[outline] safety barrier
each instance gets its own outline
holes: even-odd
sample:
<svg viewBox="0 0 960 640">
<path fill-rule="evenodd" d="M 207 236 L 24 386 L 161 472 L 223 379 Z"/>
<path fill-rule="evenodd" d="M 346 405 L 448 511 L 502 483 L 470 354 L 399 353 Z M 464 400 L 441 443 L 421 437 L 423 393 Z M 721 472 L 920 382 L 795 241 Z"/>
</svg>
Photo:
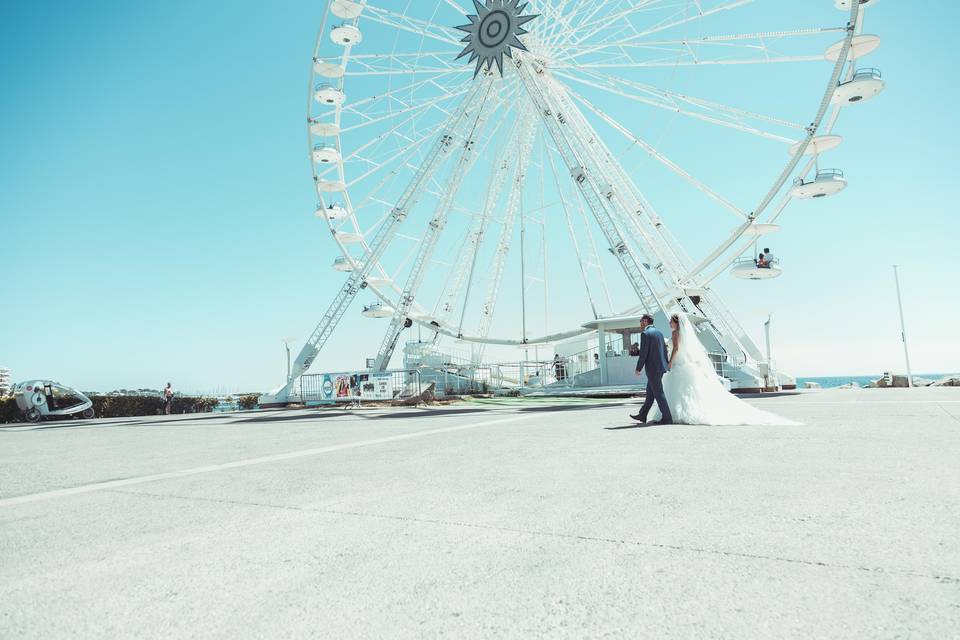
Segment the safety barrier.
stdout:
<svg viewBox="0 0 960 640">
<path fill-rule="evenodd" d="M 302 402 L 308 405 L 335 404 L 341 403 L 355 405 L 373 402 L 388 402 L 419 396 L 429 384 L 423 385 L 420 370 L 394 370 L 383 372 L 360 371 L 335 373 L 307 374 L 300 377 L 298 395 Z"/>
</svg>

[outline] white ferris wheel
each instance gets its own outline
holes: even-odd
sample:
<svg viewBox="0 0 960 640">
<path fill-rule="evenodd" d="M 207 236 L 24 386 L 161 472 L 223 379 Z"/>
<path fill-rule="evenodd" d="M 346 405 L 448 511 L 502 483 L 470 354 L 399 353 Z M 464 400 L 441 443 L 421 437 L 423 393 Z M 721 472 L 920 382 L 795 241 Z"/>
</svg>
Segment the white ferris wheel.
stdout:
<svg viewBox="0 0 960 640">
<path fill-rule="evenodd" d="M 436 339 L 505 347 L 550 344 L 586 333 L 580 322 L 568 327 L 551 319 L 684 311 L 700 318 L 703 334 L 727 354 L 730 366 L 747 368 L 762 356 L 710 285 L 725 273 L 748 279 L 776 278 L 783 272 L 777 262 L 760 268 L 753 259 L 761 238 L 779 230 L 781 216 L 794 201 L 831 196 L 848 186 L 842 171 L 822 166 L 821 157 L 844 142 L 835 131 L 841 111 L 878 95 L 885 87 L 879 71 L 859 63 L 879 46 L 880 37 L 863 32 L 865 14 L 878 0 L 376 0 L 328 0 L 320 26 L 311 69 L 308 112 L 309 153 L 319 203 L 316 212 L 341 253 L 332 267 L 345 281 L 300 354 L 288 382 L 270 397 L 285 401 L 297 377 L 307 371 L 355 298 L 361 297 L 366 317 L 388 319 L 374 369 L 386 370 L 404 330 L 416 324 Z"/>
</svg>

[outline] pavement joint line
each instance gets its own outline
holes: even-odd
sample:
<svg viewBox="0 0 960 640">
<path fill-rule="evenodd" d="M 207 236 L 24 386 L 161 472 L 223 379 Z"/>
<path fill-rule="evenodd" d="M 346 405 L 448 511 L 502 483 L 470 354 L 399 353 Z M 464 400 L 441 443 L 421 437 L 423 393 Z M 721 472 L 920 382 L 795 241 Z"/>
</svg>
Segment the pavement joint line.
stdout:
<svg viewBox="0 0 960 640">
<path fill-rule="evenodd" d="M 949 411 L 939 403 L 936 405 L 948 416 L 954 420 L 958 422 L 960 422 L 960 418 Z"/>
<path fill-rule="evenodd" d="M 308 457 L 357 448 L 382 444 L 435 435 L 469 430 L 540 417 L 540 413 L 530 413 L 470 424 L 433 429 L 342 444 L 277 454 L 213 465 L 207 465 L 194 468 L 89 484 L 2 499 L 0 499 L 0 508 L 95 492 L 109 489 L 232 469 Z"/>
<path fill-rule="evenodd" d="M 459 527 L 588 542 L 598 542 L 624 546 L 629 546 L 758 560 L 879 574 L 895 575 L 933 580 L 941 584 L 960 584 L 960 577 L 937 574 L 929 574 L 903 569 L 849 565 L 802 559 L 678 545 L 615 538 L 510 527 L 485 524 L 354 511 L 306 507 L 172 494 L 161 494 L 137 491 L 107 490 L 112 493 L 135 496 L 249 506 L 271 509 L 356 517 Z"/>
</svg>

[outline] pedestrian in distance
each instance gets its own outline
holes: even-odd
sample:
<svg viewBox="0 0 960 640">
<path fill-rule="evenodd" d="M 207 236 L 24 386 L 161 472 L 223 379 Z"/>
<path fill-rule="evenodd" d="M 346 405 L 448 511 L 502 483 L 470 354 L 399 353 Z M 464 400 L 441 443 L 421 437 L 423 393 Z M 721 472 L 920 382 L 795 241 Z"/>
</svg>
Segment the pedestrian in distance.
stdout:
<svg viewBox="0 0 960 640">
<path fill-rule="evenodd" d="M 174 393 L 172 390 L 172 386 L 170 382 L 168 382 L 162 394 L 163 408 L 163 413 L 166 415 L 170 415 L 172 411 L 172 404 Z"/>
</svg>

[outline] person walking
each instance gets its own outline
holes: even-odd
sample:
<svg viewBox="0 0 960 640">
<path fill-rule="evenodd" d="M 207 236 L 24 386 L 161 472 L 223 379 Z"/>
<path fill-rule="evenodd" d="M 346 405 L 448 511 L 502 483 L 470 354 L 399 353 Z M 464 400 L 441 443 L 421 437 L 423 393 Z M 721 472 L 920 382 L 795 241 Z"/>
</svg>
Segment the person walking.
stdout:
<svg viewBox="0 0 960 640">
<path fill-rule="evenodd" d="M 664 394 L 662 379 L 669 368 L 666 349 L 666 343 L 663 335 L 654 325 L 654 318 L 648 314 L 644 314 L 641 319 L 640 325 L 642 332 L 639 348 L 640 353 L 636 367 L 637 377 L 646 368 L 647 384 L 644 402 L 639 413 L 630 417 L 642 423 L 646 423 L 648 414 L 655 401 L 662 416 L 657 424 L 668 425 L 673 423 L 670 407 Z"/>
<path fill-rule="evenodd" d="M 166 415 L 170 415 L 172 410 L 172 404 L 174 393 L 172 390 L 172 386 L 170 382 L 168 382 L 164 390 L 162 395 L 163 405 L 163 413 Z"/>
</svg>

